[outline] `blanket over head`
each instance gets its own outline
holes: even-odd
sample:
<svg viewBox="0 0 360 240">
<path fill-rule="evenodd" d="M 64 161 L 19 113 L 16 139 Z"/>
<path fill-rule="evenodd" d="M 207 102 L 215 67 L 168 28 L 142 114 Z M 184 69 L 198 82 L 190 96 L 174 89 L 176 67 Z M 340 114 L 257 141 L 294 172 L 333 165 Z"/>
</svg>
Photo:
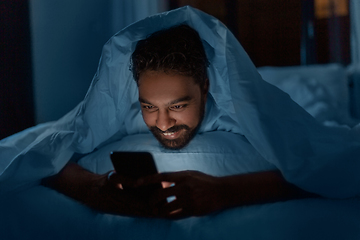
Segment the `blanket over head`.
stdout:
<svg viewBox="0 0 360 240">
<path fill-rule="evenodd" d="M 289 98 L 287 94 L 262 80 L 255 67 L 240 44 L 230 31 L 217 19 L 191 7 L 186 7 L 149 17 L 133 24 L 122 30 L 111 38 L 104 46 L 98 69 L 85 98 L 78 106 L 58 121 L 37 126 L 0 141 L 0 193 L 22 189 L 38 183 L 42 178 L 55 174 L 62 169 L 74 153 L 89 153 L 113 141 L 118 140 L 127 135 L 148 132 L 141 115 L 136 84 L 129 69 L 131 55 L 138 41 L 156 31 L 180 24 L 186 24 L 197 30 L 201 37 L 210 63 L 208 71 L 210 83 L 209 98 L 206 116 L 199 132 L 220 131 L 228 131 L 243 135 L 264 158 L 279 169 L 287 180 L 308 191 L 317 193 L 324 196 L 342 198 L 360 195 L 360 132 L 353 129 L 324 127 Z"/>
</svg>

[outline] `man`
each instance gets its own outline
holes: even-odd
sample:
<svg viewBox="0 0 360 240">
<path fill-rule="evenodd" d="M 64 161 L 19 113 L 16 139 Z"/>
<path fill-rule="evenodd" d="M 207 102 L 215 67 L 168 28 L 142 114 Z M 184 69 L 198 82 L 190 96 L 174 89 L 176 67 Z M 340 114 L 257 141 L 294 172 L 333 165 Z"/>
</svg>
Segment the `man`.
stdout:
<svg viewBox="0 0 360 240">
<path fill-rule="evenodd" d="M 314 196 L 286 182 L 278 171 L 273 171 L 223 177 L 215 177 L 196 171 L 190 171 L 171 173 L 164 173 L 146 177 L 135 182 L 115 174 L 98 175 L 85 170 L 75 163 L 68 163 L 59 174 L 43 180 L 43 184 L 53 188 L 93 208 L 101 211 L 124 215 L 175 218 L 204 215 L 230 207 Z M 198 33 L 187 25 L 180 25 L 154 33 L 144 40 L 138 42 L 136 49 L 132 56 L 132 69 L 134 78 L 138 86 L 139 98 L 143 120 L 156 138 L 165 148 L 174 149 L 181 149 L 187 146 L 195 135 L 204 117 L 205 107 L 210 82 L 207 76 L 208 61 Z M 149 202 L 127 193 L 121 189 L 121 184 L 127 184 L 136 187 L 153 183 L 163 183 L 166 187 L 154 193 Z M 175 200 L 160 206 L 158 205 L 170 196 L 175 196 Z"/>
<path fill-rule="evenodd" d="M 132 56 L 132 66 L 133 76 L 139 88 L 139 100 L 141 105 L 143 118 L 147 126 L 162 145 L 167 148 L 174 149 L 179 149 L 184 147 L 194 136 L 204 116 L 205 106 L 209 85 L 207 74 L 208 61 L 199 36 L 196 31 L 185 25 L 180 26 L 157 32 L 147 39 L 138 42 L 136 49 Z"/>
</svg>

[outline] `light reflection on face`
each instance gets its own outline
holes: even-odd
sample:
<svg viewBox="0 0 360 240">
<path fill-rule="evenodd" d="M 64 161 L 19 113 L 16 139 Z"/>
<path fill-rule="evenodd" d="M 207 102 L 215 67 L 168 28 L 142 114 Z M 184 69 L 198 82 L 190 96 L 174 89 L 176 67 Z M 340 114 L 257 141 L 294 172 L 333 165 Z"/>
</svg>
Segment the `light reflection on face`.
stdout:
<svg viewBox="0 0 360 240">
<path fill-rule="evenodd" d="M 152 71 L 148 70 L 140 75 L 139 82 L 139 97 L 143 118 L 146 124 L 161 144 L 165 147 L 171 149 L 180 149 L 187 145 L 194 136 L 202 120 L 204 113 L 206 98 L 206 94 L 201 89 L 199 85 L 194 82 L 193 78 L 181 75 L 162 72 L 163 71 Z"/>
</svg>

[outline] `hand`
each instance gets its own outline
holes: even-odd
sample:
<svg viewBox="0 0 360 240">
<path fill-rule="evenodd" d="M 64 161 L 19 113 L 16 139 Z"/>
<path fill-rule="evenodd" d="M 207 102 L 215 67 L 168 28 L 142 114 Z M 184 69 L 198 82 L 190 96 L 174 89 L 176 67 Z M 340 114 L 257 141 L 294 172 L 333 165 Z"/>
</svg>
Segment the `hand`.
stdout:
<svg viewBox="0 0 360 240">
<path fill-rule="evenodd" d="M 102 175 L 94 183 L 92 188 L 93 192 L 92 196 L 88 198 L 86 204 L 97 210 L 109 213 L 116 214 L 134 216 L 150 217 L 154 217 L 154 210 L 150 207 L 149 203 L 145 199 L 141 199 L 134 195 L 130 194 L 122 189 L 122 185 L 133 185 L 133 181 L 129 179 L 115 173 L 113 173 L 108 180 L 108 174 Z"/>
<path fill-rule="evenodd" d="M 174 183 L 171 187 L 160 189 L 153 195 L 151 202 L 153 206 L 154 206 L 172 196 L 175 196 L 176 199 L 158 208 L 158 216 L 177 219 L 192 216 L 201 216 L 223 209 L 222 184 L 220 178 L 211 176 L 197 171 L 181 171 L 183 172 L 163 173 L 138 179 L 136 187 L 156 183 L 166 182 Z"/>
<path fill-rule="evenodd" d="M 192 216 L 199 216 L 211 213 L 222 209 L 240 206 L 298 199 L 313 197 L 319 197 L 318 195 L 304 191 L 285 180 L 279 171 L 274 170 L 221 177 L 213 177 L 197 171 L 189 171 L 169 173 L 163 173 L 142 178 L 138 180 L 135 186 L 140 186 L 155 183 L 173 183 L 174 186 L 162 189 L 155 193 L 152 200 L 152 204 L 162 201 L 171 196 L 176 196 L 175 200 L 160 207 L 157 216 L 168 218 L 180 218 Z"/>
<path fill-rule="evenodd" d="M 124 191 L 120 188 L 120 184 L 131 184 L 133 181 L 124 177 L 114 174 L 108 180 L 108 174 L 100 175 L 90 172 L 78 165 L 70 162 L 57 174 L 46 178 L 42 180 L 42 185 L 52 188 L 88 206 L 100 211 L 115 214 L 134 216 L 140 216 L 149 217 L 154 216 L 152 208 L 149 207 L 148 201 L 143 200 Z"/>
</svg>

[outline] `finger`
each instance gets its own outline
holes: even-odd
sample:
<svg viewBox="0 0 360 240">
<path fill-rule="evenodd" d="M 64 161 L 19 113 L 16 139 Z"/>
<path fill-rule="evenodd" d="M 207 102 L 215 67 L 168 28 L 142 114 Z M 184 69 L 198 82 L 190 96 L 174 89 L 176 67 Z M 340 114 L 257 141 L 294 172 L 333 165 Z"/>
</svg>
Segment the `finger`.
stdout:
<svg viewBox="0 0 360 240">
<path fill-rule="evenodd" d="M 111 185 L 122 189 L 122 185 L 133 186 L 135 182 L 135 180 L 116 173 L 115 171 L 110 171 L 107 176 L 108 178 L 108 183 Z"/>
<path fill-rule="evenodd" d="M 183 218 L 192 216 L 188 210 L 187 211 L 185 202 L 180 199 L 179 200 L 175 200 L 172 202 L 165 205 L 161 208 L 159 210 L 159 215 L 162 217 L 170 219 L 175 220 Z"/>
<path fill-rule="evenodd" d="M 100 189 L 100 193 L 102 197 L 106 198 L 119 199 L 119 200 L 121 199 L 124 192 L 123 190 L 117 187 L 117 185 L 113 185 L 110 183 L 106 185 L 105 185 Z"/>
<path fill-rule="evenodd" d="M 131 206 L 144 205 L 145 201 L 135 195 L 130 194 L 123 190 L 118 189 L 109 187 L 104 189 L 103 190 L 101 193 L 104 199 L 105 197 L 106 201 L 110 201 L 110 200 L 114 203 L 116 203 L 122 205 L 129 205 Z"/>
<path fill-rule="evenodd" d="M 149 200 L 149 203 L 153 206 L 154 206 L 166 200 L 170 197 L 178 197 L 182 195 L 181 191 L 179 191 L 179 187 L 175 186 L 167 188 L 159 189 L 153 193 Z"/>
<path fill-rule="evenodd" d="M 175 186 L 175 184 L 170 182 L 161 182 L 161 184 L 163 188 L 167 188 Z"/>
<path fill-rule="evenodd" d="M 120 197 L 118 197 L 112 198 L 112 203 L 113 203 L 116 210 L 117 211 L 122 213 L 120 214 L 131 215 L 135 215 L 150 216 L 154 215 L 151 208 L 149 208 L 147 204 L 143 201 L 135 196 L 125 194 Z"/>
<path fill-rule="evenodd" d="M 165 181 L 162 179 L 164 178 L 164 174 L 162 173 L 157 173 L 159 174 L 150 175 L 137 179 L 137 181 L 135 183 L 135 187 L 145 186 L 153 184 L 157 184 Z"/>
<path fill-rule="evenodd" d="M 165 218 L 173 220 L 177 220 L 190 217 L 193 216 L 190 212 L 183 209 L 179 210 L 181 211 L 176 211 L 167 216 L 164 216 Z"/>
<path fill-rule="evenodd" d="M 179 200 L 180 199 L 175 199 L 175 200 L 169 203 L 165 204 L 158 209 L 160 215 L 164 216 L 168 216 L 172 214 L 174 214 L 180 211 L 182 211 L 183 207 L 183 201 Z"/>
<path fill-rule="evenodd" d="M 115 171 L 110 171 L 107 175 L 107 184 L 113 187 L 120 188 L 122 189 L 122 187 L 120 183 L 121 181 Z"/>
<path fill-rule="evenodd" d="M 166 172 L 153 175 L 146 176 L 141 178 L 136 181 L 136 185 L 140 185 L 139 186 L 143 185 L 147 185 L 157 183 L 165 182 L 169 182 L 173 183 L 180 182 L 188 176 L 190 171 L 181 171 L 177 172 Z"/>
</svg>

